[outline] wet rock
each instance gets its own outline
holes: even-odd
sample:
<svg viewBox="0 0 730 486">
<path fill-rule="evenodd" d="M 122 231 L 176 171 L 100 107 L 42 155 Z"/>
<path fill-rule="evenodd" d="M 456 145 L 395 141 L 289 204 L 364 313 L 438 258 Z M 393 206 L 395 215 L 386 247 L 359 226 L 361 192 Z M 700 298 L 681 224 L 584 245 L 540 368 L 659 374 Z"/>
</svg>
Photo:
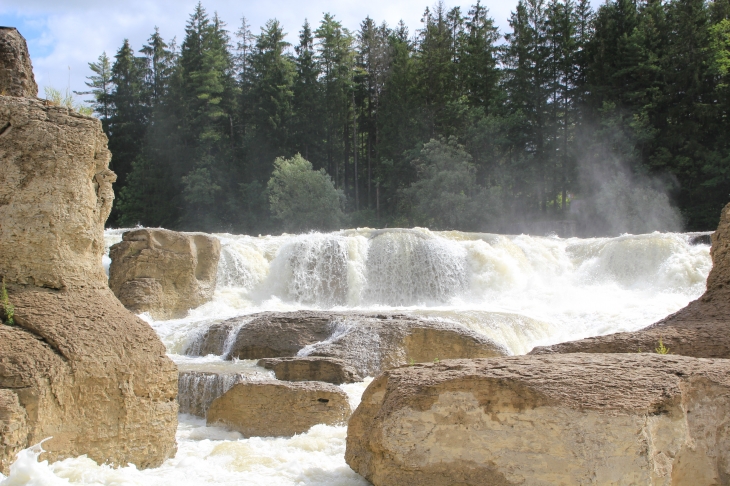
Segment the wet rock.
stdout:
<svg viewBox="0 0 730 486">
<path fill-rule="evenodd" d="M 352 367 L 348 366 L 344 360 L 322 357 L 294 357 L 292 358 L 267 358 L 259 361 L 258 366 L 273 370 L 277 379 L 287 381 L 318 381 L 330 383 L 337 385 L 341 384 L 358 382 L 363 380 Z"/>
<path fill-rule="evenodd" d="M 487 338 L 456 324 L 396 314 L 370 314 L 350 312 L 329 312 L 299 311 L 286 313 L 263 313 L 231 319 L 212 326 L 191 345 L 188 351 L 203 350 L 225 356 L 229 359 L 255 359 L 300 356 L 337 358 L 351 366 L 361 376 L 374 376 L 383 370 L 418 362 L 431 362 L 437 359 L 472 358 L 503 356 L 509 354 L 506 349 Z M 216 350 L 215 343 L 223 343 Z"/>
<path fill-rule="evenodd" d="M 346 423 L 351 411 L 347 395 L 339 388 L 330 384 L 318 382 L 297 382 L 263 381 L 238 383 L 220 397 L 214 400 L 207 412 L 207 425 L 223 425 L 248 437 L 260 436 L 265 437 L 291 436 L 308 431 L 313 426 L 319 424 L 336 425 Z"/>
<path fill-rule="evenodd" d="M 100 121 L 39 100 L 14 96 L 0 96 L 0 277 L 5 279 L 10 301 L 15 307 L 15 326 L 0 324 L 0 471 L 7 472 L 17 450 L 31 446 L 47 438 L 41 458 L 53 461 L 85 454 L 96 462 L 117 465 L 135 464 L 140 468 L 157 466 L 176 452 L 175 434 L 177 423 L 177 370 L 152 328 L 124 308 L 108 288 L 102 262 L 104 250 L 104 226 L 114 198 L 112 184 L 116 177 L 108 168 L 110 155 Z M 20 83 L 25 92 L 15 94 L 35 96 L 33 85 Z M 8 29 L 0 29 L 0 36 L 7 41 Z M 25 74 L 19 72 L 9 77 L 22 80 Z"/>
<path fill-rule="evenodd" d="M 730 334 L 727 329 L 730 324 L 730 203 L 723 210 L 718 228 L 712 235 L 712 243 L 711 252 L 713 267 L 707 279 L 707 289 L 704 295 L 676 313 L 644 329 L 635 332 L 619 333 L 569 342 L 533 349 L 529 354 L 576 353 L 622 353 L 655 352 L 661 342 L 673 354 L 703 358 L 730 358 Z"/>
<path fill-rule="evenodd" d="M 204 417 L 211 403 L 226 392 L 235 384 L 244 378 L 238 373 L 222 373 L 198 371 L 180 371 L 178 378 L 178 392 L 179 413 L 184 413 Z"/>
<path fill-rule="evenodd" d="M 33 69 L 26 42 L 22 35 L 13 27 L 0 27 L 0 96 L 6 96 L 35 98 L 38 94 L 38 87 L 34 78 Z"/>
<path fill-rule="evenodd" d="M 215 289 L 218 262 L 220 257 L 220 242 L 215 237 L 200 233 L 182 233 L 161 229 L 141 229 L 124 233 L 123 241 L 111 247 L 110 252 L 111 259 L 109 285 L 122 303 L 129 309 L 136 313 L 148 312 L 156 319 L 184 318 L 188 311 L 209 301 Z"/>
<path fill-rule="evenodd" d="M 349 420 L 345 460 L 350 466 L 376 486 L 447 485 L 477 486 L 510 485 L 597 484 L 698 485 L 725 484 L 730 474 L 730 431 L 726 425 L 730 419 L 730 362 L 676 356 L 575 354 L 478 360 L 457 360 L 385 371 L 366 389 L 361 404 Z"/>
</svg>

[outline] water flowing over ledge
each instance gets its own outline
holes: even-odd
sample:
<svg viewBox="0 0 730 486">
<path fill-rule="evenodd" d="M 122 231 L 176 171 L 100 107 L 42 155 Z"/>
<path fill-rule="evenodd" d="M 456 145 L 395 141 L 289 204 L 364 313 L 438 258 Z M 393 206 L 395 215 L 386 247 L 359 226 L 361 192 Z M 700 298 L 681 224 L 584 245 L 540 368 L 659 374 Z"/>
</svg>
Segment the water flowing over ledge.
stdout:
<svg viewBox="0 0 730 486">
<path fill-rule="evenodd" d="M 460 324 L 505 346 L 513 354 L 525 354 L 535 345 L 555 343 L 589 336 L 639 329 L 677 310 L 702 294 L 711 265 L 709 245 L 695 234 L 660 233 L 612 238 L 570 239 L 449 232 L 433 232 L 421 228 L 383 230 L 357 229 L 324 234 L 261 236 L 216 235 L 223 245 L 214 300 L 190 312 L 186 318 L 160 322 L 147 318 L 182 371 L 194 372 L 181 390 L 190 409 L 211 397 L 192 398 L 198 388 L 215 395 L 238 379 L 263 379 L 271 373 L 249 361 L 227 361 L 219 356 L 195 356 L 196 340 L 208 327 L 227 318 L 265 311 L 322 310 L 348 310 L 406 314 Z M 146 485 L 178 484 L 183 485 L 367 485 L 344 461 L 346 428 L 321 425 L 293 438 L 241 438 L 239 434 L 206 425 L 203 419 L 182 414 L 177 436 L 179 453 L 159 468 L 141 472 L 132 466 L 115 470 L 80 456 L 50 465 L 37 462 L 37 453 L 26 449 L 15 463 L 16 470 L 1 486 L 21 484 Z M 363 383 L 344 385 L 354 410 L 370 379 Z M 107 247 L 121 240 L 122 230 L 108 230 L 105 235 Z M 225 379 L 207 378 L 205 372 L 227 373 Z"/>
</svg>

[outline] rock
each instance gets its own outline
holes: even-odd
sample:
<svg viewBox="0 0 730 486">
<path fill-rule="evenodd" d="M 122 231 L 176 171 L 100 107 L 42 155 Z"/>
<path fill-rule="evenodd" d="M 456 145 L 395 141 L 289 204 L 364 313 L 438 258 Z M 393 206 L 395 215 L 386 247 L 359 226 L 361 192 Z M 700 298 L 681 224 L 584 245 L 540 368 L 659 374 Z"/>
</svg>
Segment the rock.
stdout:
<svg viewBox="0 0 730 486">
<path fill-rule="evenodd" d="M 13 27 L 0 27 L 0 96 L 6 96 L 35 98 L 38 94 L 38 87 L 34 78 L 33 69 L 26 42 L 22 35 Z M 0 125 L 0 131 L 2 131 L 2 125 Z"/>
<path fill-rule="evenodd" d="M 274 371 L 277 380 L 294 381 L 320 381 L 335 384 L 351 383 L 358 382 L 363 380 L 352 367 L 348 366 L 344 360 L 322 357 L 295 357 L 291 358 L 267 358 L 259 361 L 257 365 Z"/>
<path fill-rule="evenodd" d="M 86 287 L 107 288 L 107 279 L 101 261 L 104 251 L 104 224 L 110 212 L 114 197 L 112 184 L 117 178 L 108 168 L 111 155 L 107 149 L 107 140 L 98 119 L 82 116 L 61 107 L 47 106 L 39 100 L 3 96 L 0 100 L 0 127 L 6 127 L 0 139 L 0 272 L 7 280 L 21 284 L 54 289 Z"/>
<path fill-rule="evenodd" d="M 155 332 L 144 322 L 125 309 L 108 288 L 102 262 L 104 247 L 103 228 L 113 200 L 114 173 L 108 169 L 110 155 L 100 121 L 60 107 L 49 106 L 40 100 L 0 95 L 0 278 L 6 282 L 10 302 L 15 306 L 15 326 L 0 324 L 0 472 L 7 473 L 17 451 L 46 439 L 43 458 L 52 461 L 86 454 L 96 462 L 117 465 L 135 464 L 140 468 L 157 466 L 176 452 L 177 402 L 177 370 Z M 7 40 L 7 28 L 0 33 Z"/>
<path fill-rule="evenodd" d="M 196 363 L 184 364 L 180 366 L 178 378 L 178 393 L 179 413 L 185 413 L 205 417 L 210 404 L 217 398 L 225 393 L 236 383 L 247 381 L 265 381 L 274 379 L 274 374 L 270 371 L 248 365 L 239 366 L 230 362 L 220 363 Z"/>
<path fill-rule="evenodd" d="M 654 352 L 660 341 L 668 348 L 670 353 L 701 358 L 730 358 L 730 271 L 730 203 L 723 210 L 718 228 L 712 236 L 711 254 L 713 262 L 713 267 L 707 279 L 707 289 L 704 295 L 676 313 L 642 330 L 595 337 L 543 347 L 537 347 L 529 353 L 533 355 L 559 353 L 623 353 Z"/>
<path fill-rule="evenodd" d="M 730 393 L 730 361 L 641 354 L 575 354 L 476 360 L 460 360 L 388 370 L 372 382 L 363 395 L 362 402 L 349 421 L 345 459 L 353 469 L 377 486 L 456 485 L 464 486 L 590 484 L 693 485 L 727 484 L 730 473 Z"/>
<path fill-rule="evenodd" d="M 308 431 L 313 426 L 319 424 L 336 425 L 346 423 L 351 413 L 349 402 L 346 393 L 334 385 L 318 382 L 298 382 L 263 381 L 238 383 L 220 397 L 214 400 L 207 412 L 207 425 L 223 425 L 241 433 L 246 437 L 261 436 L 290 436 Z"/>
<path fill-rule="evenodd" d="M 109 285 L 115 294 L 126 307 L 136 313 L 148 312 L 156 319 L 184 318 L 188 310 L 198 307 L 211 299 L 215 290 L 217 270 L 221 247 L 218 239 L 202 233 L 182 233 L 161 229 L 140 229 L 124 233 L 122 242 L 112 246 L 110 250 L 111 263 Z"/>
<path fill-rule="evenodd" d="M 244 378 L 238 373 L 222 373 L 199 371 L 180 371 L 178 379 L 178 393 L 179 413 L 185 413 L 195 415 L 201 417 L 205 417 L 208 409 L 213 401 L 225 393 L 235 384 Z"/>
<path fill-rule="evenodd" d="M 487 338 L 456 324 L 396 314 L 391 315 L 342 312 L 297 311 L 286 313 L 269 312 L 235 318 L 213 325 L 186 349 L 186 354 L 200 355 L 212 353 L 225 356 L 229 359 L 254 359 L 301 356 L 336 358 L 342 360 L 361 376 L 373 376 L 384 370 L 415 362 L 430 362 L 436 359 L 493 357 L 510 354 L 506 349 Z"/>
</svg>

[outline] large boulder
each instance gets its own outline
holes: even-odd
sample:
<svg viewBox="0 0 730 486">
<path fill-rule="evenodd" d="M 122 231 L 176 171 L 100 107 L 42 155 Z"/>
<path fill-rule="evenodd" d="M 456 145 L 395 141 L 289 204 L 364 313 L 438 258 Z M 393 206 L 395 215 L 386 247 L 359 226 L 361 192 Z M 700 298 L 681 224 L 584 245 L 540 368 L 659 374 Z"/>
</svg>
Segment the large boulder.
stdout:
<svg viewBox="0 0 730 486">
<path fill-rule="evenodd" d="M 363 395 L 362 402 L 349 421 L 345 459 L 350 466 L 376 486 L 450 486 L 490 486 L 505 485 L 543 486 L 563 484 L 710 485 L 728 484 L 730 476 L 730 361 L 641 354 L 575 354 L 476 360 L 457 360 L 390 370 L 375 379 Z"/>
<path fill-rule="evenodd" d="M 595 337 L 532 349 L 531 354 L 574 353 L 624 353 L 653 352 L 658 348 L 660 340 L 670 353 L 703 358 L 730 358 L 730 296 L 730 203 L 723 210 L 718 228 L 712 235 L 711 255 L 713 263 L 713 267 L 707 279 L 707 290 L 701 297 L 676 313 L 642 330 Z"/>
<path fill-rule="evenodd" d="M 190 309 L 200 306 L 212 298 L 216 284 L 217 269 L 221 247 L 217 238 L 201 233 L 182 233 L 161 229 L 141 229 L 123 233 L 123 241 L 109 248 L 111 259 L 109 285 L 115 294 L 126 307 L 136 313 L 149 312 L 155 319 L 166 319 L 184 317 Z"/>
<path fill-rule="evenodd" d="M 44 459 L 55 460 L 85 454 L 100 463 L 146 467 L 157 466 L 176 452 L 175 436 L 177 421 L 177 371 L 152 328 L 124 308 L 108 288 L 102 262 L 104 247 L 103 228 L 112 206 L 114 173 L 108 169 L 110 155 L 100 121 L 36 99 L 0 95 L 0 278 L 5 280 L 10 301 L 15 307 L 14 325 L 3 324 L 9 317 L 0 311 L 0 471 L 7 472 L 18 451 L 46 439 Z M 17 77 L 22 79 L 26 52 L 18 54 Z M 0 58 L 7 59 L 6 43 L 0 42 Z"/>
<path fill-rule="evenodd" d="M 321 381 L 337 385 L 341 384 L 358 382 L 363 380 L 352 367 L 342 360 L 334 358 L 322 357 L 291 357 L 289 358 L 267 358 L 259 360 L 258 365 L 266 369 L 272 370 L 278 380 L 291 381 Z"/>
<path fill-rule="evenodd" d="M 0 96 L 8 96 L 34 98 L 38 95 L 38 87 L 35 81 L 32 65 L 25 40 L 15 27 L 0 27 Z M 3 128 L 0 124 L 0 133 Z"/>
<path fill-rule="evenodd" d="M 222 425 L 239 432 L 246 437 L 261 436 L 291 436 L 308 431 L 313 426 L 318 424 L 337 425 L 346 423 L 351 413 L 347 394 L 338 387 L 323 382 L 301 382 L 262 381 L 238 383 L 221 396 L 213 401 L 207 412 L 207 425 Z"/>
<path fill-rule="evenodd" d="M 503 346 L 460 325 L 441 321 L 396 314 L 370 314 L 351 312 L 298 311 L 285 313 L 269 312 L 235 318 L 213 325 L 188 347 L 186 353 L 199 355 L 212 354 L 224 355 L 227 359 L 255 359 L 300 356 L 325 357 L 340 359 L 356 370 L 360 376 L 374 376 L 384 370 L 412 363 L 454 358 L 476 358 L 504 356 L 510 353 Z"/>
</svg>

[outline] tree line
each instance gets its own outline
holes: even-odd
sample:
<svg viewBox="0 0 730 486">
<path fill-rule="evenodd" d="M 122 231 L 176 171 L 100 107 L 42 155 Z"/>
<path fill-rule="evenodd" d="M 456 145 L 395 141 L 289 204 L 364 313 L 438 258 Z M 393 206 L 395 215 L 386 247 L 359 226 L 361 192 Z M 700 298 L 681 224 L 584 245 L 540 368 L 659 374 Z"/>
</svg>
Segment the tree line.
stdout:
<svg viewBox="0 0 730 486">
<path fill-rule="evenodd" d="M 439 2 L 424 11 L 421 28 L 411 34 L 403 23 L 392 26 L 366 18 L 354 32 L 328 13 L 315 26 L 305 21 L 293 47 L 282 25 L 272 18 L 255 35 L 245 17 L 234 31 L 199 3 L 187 22 L 183 42 L 165 41 L 157 29 L 138 51 L 126 39 L 113 58 L 103 54 L 90 65 L 90 100 L 109 138 L 117 197 L 109 224 L 115 226 L 149 225 L 188 230 L 258 233 L 358 226 L 418 226 L 476 231 L 512 231 L 517 222 L 576 220 L 600 232 L 665 230 L 667 224 L 698 231 L 713 228 L 730 193 L 730 0 L 612 0 L 593 11 L 588 0 L 520 0 L 509 20 L 510 32 L 500 33 L 486 8 L 479 1 L 466 12 Z M 286 181 L 303 186 L 286 192 Z M 670 203 L 680 211 L 670 219 Z M 298 215 L 296 205 L 308 208 Z"/>
</svg>

